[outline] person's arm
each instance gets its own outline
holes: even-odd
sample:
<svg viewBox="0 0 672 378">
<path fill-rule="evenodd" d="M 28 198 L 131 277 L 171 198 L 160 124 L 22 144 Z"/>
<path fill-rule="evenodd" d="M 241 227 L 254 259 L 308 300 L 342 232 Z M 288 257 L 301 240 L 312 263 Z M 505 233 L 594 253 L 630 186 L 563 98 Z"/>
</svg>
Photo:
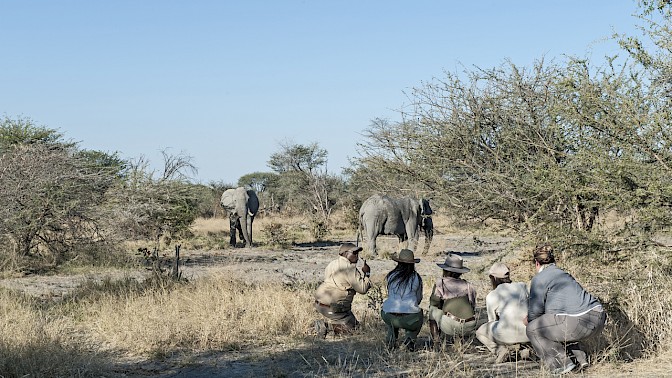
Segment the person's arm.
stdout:
<svg viewBox="0 0 672 378">
<path fill-rule="evenodd" d="M 547 284 L 540 279 L 539 274 L 533 278 L 530 285 L 530 292 L 528 305 L 528 309 L 527 322 L 531 322 L 540 316 L 544 314 L 545 306 L 546 294 L 548 289 Z"/>
<path fill-rule="evenodd" d="M 488 318 L 488 322 L 490 322 L 498 320 L 497 311 L 498 307 L 497 298 L 494 291 L 491 291 L 486 297 L 486 306 Z"/>
<path fill-rule="evenodd" d="M 442 308 L 442 298 L 438 295 L 436 285 L 435 283 L 432 289 L 432 293 L 430 296 L 430 306 L 433 306 L 438 308 Z"/>
<path fill-rule="evenodd" d="M 475 310 L 476 302 L 476 293 L 475 289 L 472 284 L 467 283 L 468 285 L 468 294 L 469 300 L 471 304 L 472 308 L 474 308 Z"/>
<path fill-rule="evenodd" d="M 353 264 L 349 279 L 348 280 L 352 288 L 358 293 L 363 294 L 367 293 L 371 286 L 371 282 L 369 277 L 370 273 L 370 269 L 366 263 L 362 269 L 364 272 L 364 267 L 368 268 L 364 273 L 360 272 Z"/>
</svg>

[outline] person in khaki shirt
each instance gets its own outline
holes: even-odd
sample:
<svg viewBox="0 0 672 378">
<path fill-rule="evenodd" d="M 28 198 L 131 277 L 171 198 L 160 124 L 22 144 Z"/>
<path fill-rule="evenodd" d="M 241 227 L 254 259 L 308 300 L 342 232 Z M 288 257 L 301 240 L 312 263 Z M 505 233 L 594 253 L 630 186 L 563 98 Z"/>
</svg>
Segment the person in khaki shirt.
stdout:
<svg viewBox="0 0 672 378">
<path fill-rule="evenodd" d="M 339 257 L 328 264 L 325 270 L 325 280 L 317 289 L 314 295 L 315 299 L 314 308 L 327 320 L 316 320 L 315 327 L 318 336 L 324 339 L 329 331 L 333 331 L 335 335 L 347 334 L 353 331 L 359 323 L 351 310 L 352 301 L 356 293 L 365 294 L 371 288 L 370 269 L 365 260 L 360 272 L 356 267 L 359 257 L 359 252 L 363 249 L 351 243 L 345 243 L 339 247 Z"/>
</svg>

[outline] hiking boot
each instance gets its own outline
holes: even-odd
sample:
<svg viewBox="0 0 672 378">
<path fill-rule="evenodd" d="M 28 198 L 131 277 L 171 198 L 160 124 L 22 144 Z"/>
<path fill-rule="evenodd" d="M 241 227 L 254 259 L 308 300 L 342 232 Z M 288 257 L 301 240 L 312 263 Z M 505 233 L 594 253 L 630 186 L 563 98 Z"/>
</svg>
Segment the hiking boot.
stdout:
<svg viewBox="0 0 672 378">
<path fill-rule="evenodd" d="M 323 339 L 325 339 L 328 332 L 328 328 L 324 321 L 322 320 L 316 320 L 314 325 L 316 334 L 318 338 Z"/>
<path fill-rule="evenodd" d="M 507 361 L 509 357 L 509 351 L 508 347 L 501 345 L 497 347 L 496 352 L 496 356 L 495 363 L 497 364 L 502 363 Z"/>
<path fill-rule="evenodd" d="M 414 352 L 416 349 L 415 341 L 408 339 L 406 339 L 403 344 L 409 352 Z"/>
<path fill-rule="evenodd" d="M 571 351 L 574 358 L 575 363 L 577 366 L 577 371 L 581 371 L 589 366 L 586 353 L 584 351 L 577 348 L 572 348 Z"/>
<path fill-rule="evenodd" d="M 553 375 L 563 375 L 570 372 L 576 368 L 575 364 L 570 362 L 570 364 L 563 367 L 562 366 L 551 371 L 552 376 Z"/>
<path fill-rule="evenodd" d="M 577 372 L 581 372 L 585 370 L 589 365 L 589 363 L 584 361 L 584 362 L 577 364 L 576 367 L 575 371 Z"/>
<path fill-rule="evenodd" d="M 520 359 L 525 360 L 526 360 L 530 359 L 531 355 L 530 350 L 526 348 L 522 348 L 519 353 Z"/>
</svg>

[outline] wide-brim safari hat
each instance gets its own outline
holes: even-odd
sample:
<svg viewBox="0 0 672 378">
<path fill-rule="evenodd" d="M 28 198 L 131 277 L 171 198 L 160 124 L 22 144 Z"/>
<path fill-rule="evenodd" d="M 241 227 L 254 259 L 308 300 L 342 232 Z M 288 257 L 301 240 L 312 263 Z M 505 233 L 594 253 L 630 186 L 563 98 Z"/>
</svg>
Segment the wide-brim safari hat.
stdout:
<svg viewBox="0 0 672 378">
<path fill-rule="evenodd" d="M 470 269 L 463 266 L 463 259 L 459 256 L 451 253 L 446 257 L 445 263 L 441 264 L 440 262 L 436 264 L 444 270 L 459 273 L 465 273 L 470 271 Z"/>
<path fill-rule="evenodd" d="M 402 249 L 398 254 L 397 256 L 393 256 L 391 257 L 394 261 L 404 263 L 408 263 L 412 264 L 419 263 L 421 259 L 418 259 L 414 258 L 414 254 L 413 251 L 406 249 Z"/>
<path fill-rule="evenodd" d="M 348 252 L 357 252 L 362 251 L 363 248 L 355 245 L 351 243 L 345 243 L 340 246 L 339 251 L 339 255 L 342 255 Z"/>
</svg>

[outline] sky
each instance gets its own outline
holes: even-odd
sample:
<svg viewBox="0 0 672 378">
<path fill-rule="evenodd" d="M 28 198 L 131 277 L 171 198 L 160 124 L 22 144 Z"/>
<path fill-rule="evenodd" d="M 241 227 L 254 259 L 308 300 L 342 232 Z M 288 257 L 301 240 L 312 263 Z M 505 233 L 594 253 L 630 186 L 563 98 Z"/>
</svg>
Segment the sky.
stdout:
<svg viewBox="0 0 672 378">
<path fill-rule="evenodd" d="M 126 0 L 104 1 L 78 0 L 7 0 L 0 3 L 0 116 L 28 118 L 38 125 L 57 130 L 84 149 L 116 152 L 124 159 L 146 158 L 157 171 L 162 165 L 162 151 L 190 156 L 198 171 L 191 180 L 205 184 L 214 182 L 235 184 L 243 174 L 271 171 L 266 162 L 284 144 L 316 144 L 328 151 L 328 172 L 338 175 L 358 154 L 357 143 L 365 141 L 364 132 L 375 118 L 401 121 L 398 110 L 408 103 L 410 90 L 449 72 L 458 73 L 475 67 L 492 68 L 508 60 L 519 66 L 530 66 L 539 58 L 561 62 L 567 54 L 586 57 L 596 62 L 619 51 L 617 44 L 607 38 L 614 32 L 635 34 L 636 0 L 570 0 L 556 1 L 522 0 L 436 1 L 358 0 L 236 0 Z"/>
</svg>

